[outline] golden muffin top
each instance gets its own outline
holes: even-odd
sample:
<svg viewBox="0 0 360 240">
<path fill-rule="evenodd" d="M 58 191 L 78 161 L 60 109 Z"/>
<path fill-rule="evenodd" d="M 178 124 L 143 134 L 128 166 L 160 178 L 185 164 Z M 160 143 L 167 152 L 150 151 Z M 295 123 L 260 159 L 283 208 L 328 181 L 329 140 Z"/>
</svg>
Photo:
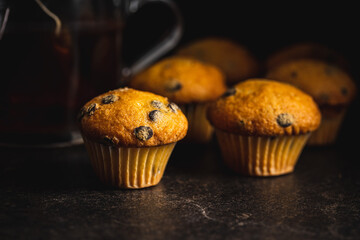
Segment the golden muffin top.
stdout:
<svg viewBox="0 0 360 240">
<path fill-rule="evenodd" d="M 152 92 L 166 97 L 178 104 L 183 104 L 195 102 L 204 102 L 211 101 L 222 95 L 226 90 L 226 86 L 223 73 L 216 67 L 212 65 L 206 64 L 194 59 L 181 57 L 170 57 L 162 60 L 156 63 L 130 80 L 129 86 L 136 89 Z"/>
<path fill-rule="evenodd" d="M 336 66 L 318 60 L 306 59 L 300 59 L 287 62 L 274 68 L 267 73 L 267 78 L 275 80 L 289 83 L 299 88 L 313 97 L 314 99 L 320 107 L 325 106 L 347 105 L 352 101 L 356 94 L 356 88 L 355 84 L 348 74 Z"/>
<path fill-rule="evenodd" d="M 93 141 L 108 145 L 122 147 L 145 147 L 156 146 L 175 142 L 180 140 L 185 137 L 188 127 L 188 123 L 186 118 L 176 104 L 169 102 L 167 98 L 152 93 L 136 90 L 129 88 L 120 88 L 122 89 L 113 90 L 95 97 L 84 105 L 79 114 L 80 128 L 83 135 Z"/>
<path fill-rule="evenodd" d="M 312 42 L 302 42 L 296 43 L 285 47 L 275 52 L 269 56 L 266 62 L 266 67 L 268 71 L 273 68 L 291 60 L 307 58 L 309 59 L 320 60 L 337 66 L 343 69 L 349 69 L 349 64 L 346 60 L 341 54 L 334 50 L 324 45 L 318 43 Z"/>
<path fill-rule="evenodd" d="M 258 63 L 254 56 L 250 52 L 250 51 L 243 46 L 231 40 L 223 38 L 210 37 L 197 40 L 185 46 L 178 50 L 177 55 L 191 57 L 195 58 L 204 62 L 207 62 L 220 68 L 224 73 L 226 77 L 226 82 L 231 85 L 247 78 L 254 77 L 258 74 L 259 68 Z"/>
<path fill-rule="evenodd" d="M 249 79 L 238 84 L 231 88 L 220 98 L 216 101 L 210 104 L 207 110 L 207 116 L 212 125 L 218 129 L 226 132 L 244 135 L 265 136 L 293 135 L 302 134 L 313 131 L 318 128 L 321 120 L 321 114 L 316 104 L 309 95 L 291 85 L 265 79 Z"/>
</svg>

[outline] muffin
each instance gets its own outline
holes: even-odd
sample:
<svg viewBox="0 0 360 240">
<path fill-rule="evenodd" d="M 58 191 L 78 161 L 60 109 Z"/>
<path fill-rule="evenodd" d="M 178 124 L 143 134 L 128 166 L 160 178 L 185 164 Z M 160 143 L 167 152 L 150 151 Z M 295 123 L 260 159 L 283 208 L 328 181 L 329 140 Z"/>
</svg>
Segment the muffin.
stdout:
<svg viewBox="0 0 360 240">
<path fill-rule="evenodd" d="M 316 104 L 309 95 L 289 84 L 282 83 L 265 79 L 249 79 L 238 84 L 231 88 L 220 98 L 216 101 L 210 104 L 207 111 L 207 116 L 210 122 L 214 127 L 225 164 L 234 171 L 245 175 L 256 176 L 273 176 L 291 173 L 293 170 L 306 142 L 313 131 L 317 129 L 321 120 L 321 114 Z"/>
<path fill-rule="evenodd" d="M 296 43 L 285 47 L 277 51 L 269 56 L 266 62 L 266 69 L 270 70 L 273 68 L 291 60 L 301 59 L 305 58 L 324 61 L 330 64 L 335 65 L 345 70 L 349 70 L 349 64 L 345 58 L 338 52 L 324 45 L 318 43 L 312 42 L 299 42 L 301 43 Z"/>
<path fill-rule="evenodd" d="M 355 84 L 349 75 L 339 68 L 328 63 L 317 60 L 307 59 L 300 59 L 287 62 L 274 68 L 267 73 L 268 78 L 289 83 L 299 88 L 313 97 L 313 98 L 318 105 L 322 114 L 322 122 L 319 128 L 311 137 L 308 143 L 311 145 L 326 145 L 334 143 L 336 141 L 340 127 L 347 109 L 349 105 L 353 100 L 356 95 L 356 88 Z"/>
<path fill-rule="evenodd" d="M 226 77 L 226 81 L 228 85 L 232 85 L 238 82 L 257 75 L 259 70 L 258 62 L 257 61 L 250 51 L 243 46 L 235 42 L 228 39 L 211 37 L 197 40 L 179 49 L 176 55 L 191 57 L 198 59 L 198 60 L 212 64 L 216 66 L 222 70 Z"/>
<path fill-rule="evenodd" d="M 170 57 L 162 60 L 153 65 L 130 80 L 129 86 L 136 89 L 152 92 L 166 97 L 177 104 L 182 109 L 188 120 L 189 124 L 189 130 L 186 138 L 188 142 L 199 143 L 206 143 L 213 137 L 213 129 L 206 118 L 206 109 L 208 102 L 212 101 L 221 96 L 226 90 L 226 86 L 223 73 L 216 67 L 199 61 L 195 59 L 182 57 Z"/>
<path fill-rule="evenodd" d="M 158 184 L 162 177 L 169 158 L 176 143 L 186 136 L 188 126 L 187 119 L 175 103 L 169 102 L 167 98 L 147 92 L 126 88 L 113 90 L 98 96 L 87 102 L 81 110 L 79 116 L 79 125 L 85 145 L 90 156 L 92 165 L 96 173 L 102 182 L 121 188 L 144 188 Z"/>
</svg>

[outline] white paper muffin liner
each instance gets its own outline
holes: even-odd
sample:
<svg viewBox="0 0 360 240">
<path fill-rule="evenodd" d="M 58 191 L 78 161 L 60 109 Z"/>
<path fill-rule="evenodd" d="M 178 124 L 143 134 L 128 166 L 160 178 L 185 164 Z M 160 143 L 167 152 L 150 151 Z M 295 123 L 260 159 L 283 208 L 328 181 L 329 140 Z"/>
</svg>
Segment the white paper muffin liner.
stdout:
<svg viewBox="0 0 360 240">
<path fill-rule="evenodd" d="M 324 116 L 318 129 L 315 131 L 313 133 L 309 139 L 308 142 L 309 145 L 326 145 L 333 144 L 336 140 L 344 118 L 346 111 L 341 111 L 338 115 L 330 117 L 328 117 Z"/>
<path fill-rule="evenodd" d="M 242 136 L 224 132 L 216 129 L 216 134 L 221 150 L 225 164 L 234 171 L 245 175 L 256 176 L 273 176 L 285 174 L 293 172 L 294 168 L 301 153 L 311 133 L 309 133 L 302 135 L 270 137 Z"/>
<path fill-rule="evenodd" d="M 186 138 L 187 139 L 194 142 L 201 143 L 206 143 L 212 138 L 214 130 L 212 126 L 210 124 L 206 117 L 206 113 L 207 105 L 206 103 L 193 103 L 191 104 L 185 104 L 180 106 L 181 109 L 183 113 L 184 113 L 188 120 L 188 132 Z"/>
<path fill-rule="evenodd" d="M 162 177 L 169 158 L 176 144 L 176 143 L 153 147 L 137 148 L 121 148 L 108 146 L 94 142 L 83 137 L 84 138 L 84 142 L 90 157 L 91 163 L 96 174 L 103 183 L 122 188 L 143 188 L 153 186 L 159 183 Z"/>
</svg>

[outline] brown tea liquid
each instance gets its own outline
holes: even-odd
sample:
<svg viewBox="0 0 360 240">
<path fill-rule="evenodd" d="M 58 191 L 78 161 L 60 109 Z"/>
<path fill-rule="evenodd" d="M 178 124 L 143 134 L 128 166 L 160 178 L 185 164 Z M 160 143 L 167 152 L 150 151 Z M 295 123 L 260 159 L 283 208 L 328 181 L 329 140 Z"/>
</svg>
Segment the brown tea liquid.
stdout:
<svg viewBox="0 0 360 240">
<path fill-rule="evenodd" d="M 60 36 L 54 36 L 53 25 L 41 26 L 35 24 L 33 29 L 28 22 L 27 27 L 10 29 L 5 33 L 0 43 L 0 76 L 1 80 L 0 95 L 0 142 L 20 144 L 42 144 L 69 141 L 74 137 L 73 132 L 77 131 L 76 116 L 79 109 L 89 100 L 99 94 L 115 88 L 120 76 L 121 62 L 121 38 L 122 24 L 106 21 L 76 23 L 71 25 L 64 24 Z"/>
</svg>

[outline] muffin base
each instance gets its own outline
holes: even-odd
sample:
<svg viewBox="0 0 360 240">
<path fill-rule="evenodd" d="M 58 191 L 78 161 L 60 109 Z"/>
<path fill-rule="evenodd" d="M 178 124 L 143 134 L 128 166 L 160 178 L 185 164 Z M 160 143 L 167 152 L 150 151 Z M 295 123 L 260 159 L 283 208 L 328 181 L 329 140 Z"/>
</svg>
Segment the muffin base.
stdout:
<svg viewBox="0 0 360 240">
<path fill-rule="evenodd" d="M 188 132 L 186 138 L 187 140 L 198 143 L 206 143 L 212 138 L 214 130 L 212 126 L 210 124 L 206 117 L 206 113 L 207 105 L 206 103 L 193 103 L 191 104 L 185 104 L 180 106 L 181 109 L 183 113 L 184 113 L 188 120 Z"/>
<path fill-rule="evenodd" d="M 281 175 L 293 172 L 295 166 L 297 162 L 298 158 L 310 135 L 309 133 L 303 135 L 271 137 L 243 136 L 227 133 L 216 129 L 216 134 L 221 150 L 225 164 L 234 171 L 245 175 L 254 176 L 274 176 Z"/>
<path fill-rule="evenodd" d="M 84 142 L 90 157 L 92 166 L 96 174 L 103 183 L 121 188 L 134 189 L 143 188 L 153 186 L 158 184 L 162 177 L 169 158 L 174 148 L 176 143 L 153 147 L 141 148 L 120 148 L 108 146 L 94 142 L 84 138 Z"/>
<path fill-rule="evenodd" d="M 335 116 L 328 117 L 326 116 L 323 117 L 321 123 L 319 127 L 316 131 L 314 131 L 308 141 L 308 144 L 313 146 L 318 145 L 318 146 L 323 145 L 329 145 L 335 143 L 339 131 L 344 118 L 345 114 L 346 111 L 341 112 Z"/>
</svg>

